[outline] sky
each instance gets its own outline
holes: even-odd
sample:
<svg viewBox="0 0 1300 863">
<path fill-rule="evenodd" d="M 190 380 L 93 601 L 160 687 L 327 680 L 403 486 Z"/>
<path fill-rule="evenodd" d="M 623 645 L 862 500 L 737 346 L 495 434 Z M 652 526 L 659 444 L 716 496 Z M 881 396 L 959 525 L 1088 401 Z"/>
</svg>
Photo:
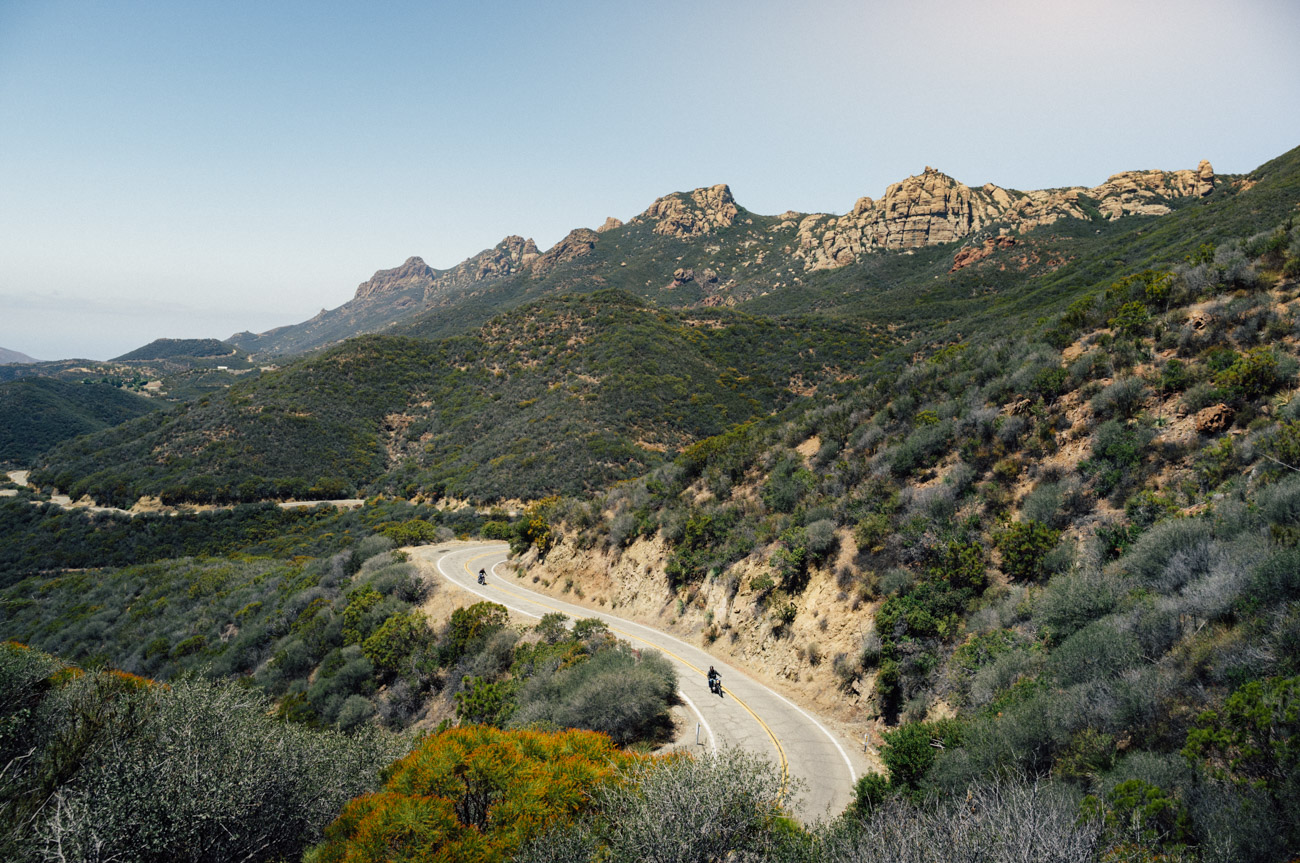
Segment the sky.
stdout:
<svg viewBox="0 0 1300 863">
<path fill-rule="evenodd" d="M 359 282 L 414 255 L 445 269 L 515 233 L 546 249 L 572 229 L 633 217 L 664 193 L 724 182 L 751 212 L 847 212 L 855 202 L 931 165 L 968 184 L 1026 189 L 1097 184 L 1120 170 L 1192 168 L 1207 157 L 1219 173 L 1244 173 L 1300 144 L 1300 4 L 1290 0 L 887 0 L 580 2 L 176 2 L 0 0 L 0 346 L 42 359 L 110 359 L 158 338 L 218 338 L 295 323 L 350 300 Z"/>
</svg>

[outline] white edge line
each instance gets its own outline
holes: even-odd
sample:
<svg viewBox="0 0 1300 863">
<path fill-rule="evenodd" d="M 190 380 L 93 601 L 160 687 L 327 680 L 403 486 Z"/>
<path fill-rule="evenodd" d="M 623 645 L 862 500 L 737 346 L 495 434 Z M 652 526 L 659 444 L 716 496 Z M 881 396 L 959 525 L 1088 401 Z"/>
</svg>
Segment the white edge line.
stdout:
<svg viewBox="0 0 1300 863">
<path fill-rule="evenodd" d="M 718 745 L 715 737 L 709 724 L 699 709 L 691 699 L 679 690 L 678 695 L 691 709 L 699 719 L 709 737 L 714 754 L 718 751 Z"/>
<path fill-rule="evenodd" d="M 799 706 L 774 689 L 758 683 L 809 720 L 826 736 L 839 752 L 849 771 L 852 784 L 856 785 L 857 777 L 856 771 L 846 751 L 839 741 L 821 722 Z M 623 621 L 627 624 L 665 637 L 685 647 L 695 650 L 700 650 L 708 655 L 702 648 L 689 644 L 669 633 L 612 615 L 609 615 Z M 497 567 L 506 562 L 509 556 L 493 566 L 493 574 L 500 577 L 496 571 Z M 518 585 L 527 592 L 528 588 Z"/>
<path fill-rule="evenodd" d="M 542 616 L 499 601 L 497 597 L 491 596 L 463 584 L 456 580 L 442 568 L 442 564 L 447 556 L 444 552 L 435 563 L 437 570 L 449 581 L 457 587 L 478 596 L 486 600 L 500 604 L 515 612 L 532 618 L 541 619 Z M 691 699 L 679 689 L 677 694 L 686 703 L 699 719 L 708 734 L 713 751 L 717 752 L 718 747 L 716 739 L 709 724 L 701 712 Z M 493 566 L 493 576 L 500 577 L 496 568 L 506 561 L 501 561 Z"/>
</svg>

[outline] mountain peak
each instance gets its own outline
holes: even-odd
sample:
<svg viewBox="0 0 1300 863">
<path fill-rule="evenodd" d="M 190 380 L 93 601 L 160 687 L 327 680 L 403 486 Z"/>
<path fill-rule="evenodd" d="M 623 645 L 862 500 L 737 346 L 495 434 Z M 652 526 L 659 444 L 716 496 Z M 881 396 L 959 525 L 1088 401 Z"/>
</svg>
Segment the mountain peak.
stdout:
<svg viewBox="0 0 1300 863">
<path fill-rule="evenodd" d="M 361 299 L 400 290 L 431 281 L 437 273 L 418 256 L 411 256 L 399 267 L 378 271 L 367 281 L 358 286 L 355 298 Z"/>
<path fill-rule="evenodd" d="M 657 199 L 635 222 L 653 222 L 653 232 L 661 235 L 683 238 L 705 235 L 718 229 L 731 226 L 740 212 L 727 184 L 718 184 L 713 186 L 698 188 L 688 193 L 678 192 Z"/>
</svg>

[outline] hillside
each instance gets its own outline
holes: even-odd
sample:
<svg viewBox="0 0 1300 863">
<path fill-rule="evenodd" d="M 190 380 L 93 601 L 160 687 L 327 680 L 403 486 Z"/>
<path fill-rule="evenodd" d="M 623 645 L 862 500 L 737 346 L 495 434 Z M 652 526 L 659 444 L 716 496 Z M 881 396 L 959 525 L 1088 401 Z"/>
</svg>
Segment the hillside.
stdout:
<svg viewBox="0 0 1300 863">
<path fill-rule="evenodd" d="M 104 383 L 73 383 L 47 378 L 31 378 L 0 384 L 0 465 L 27 466 L 38 456 L 62 441 L 120 424 L 130 419 L 149 413 L 158 407 L 157 403 Z"/>
<path fill-rule="evenodd" d="M 435 633 L 420 582 L 395 547 L 472 534 L 511 541 L 519 578 L 535 589 L 656 625 L 837 719 L 877 753 L 885 772 L 862 777 L 852 807 L 805 831 L 764 810 L 744 826 L 756 860 L 956 859 L 961 849 L 999 847 L 1000 859 L 1289 861 L 1300 844 L 1300 477 L 1300 150 L 1243 177 L 1217 179 L 1205 194 L 1200 171 L 1040 195 L 961 187 L 932 170 L 836 220 L 753 216 L 719 187 L 662 198 L 638 219 L 570 237 L 572 254 L 447 289 L 433 308 L 169 410 L 65 442 L 43 458 L 32 480 L 125 506 L 143 494 L 192 503 L 349 494 L 526 502 L 522 518 L 373 499 L 357 512 L 281 510 L 270 503 L 188 515 L 92 516 L 18 499 L 3 504 L 2 603 L 13 630 L 44 648 L 176 679 L 199 667 L 271 693 L 288 721 L 355 729 L 449 716 L 499 726 L 564 715 L 547 692 L 597 692 L 586 706 L 622 705 L 620 685 L 665 694 L 664 678 L 627 651 L 603 650 L 592 626 L 568 637 L 554 617 L 521 634 L 485 603 L 455 611 Z M 522 851 L 524 859 L 592 859 L 614 847 L 635 791 L 606 817 L 555 826 Z M 767 794 L 780 780 L 752 773 L 698 776 L 675 800 Z M 375 309 L 390 283 L 424 296 L 422 261 L 371 286 Z M 346 817 L 330 841 L 371 841 Z M 611 673 L 593 690 L 580 678 L 595 667 Z M 348 811 L 386 812 L 369 797 Z"/>
<path fill-rule="evenodd" d="M 217 502 L 295 497 L 343 497 L 361 493 L 466 497 L 483 500 L 583 492 L 643 473 L 683 446 L 769 412 L 823 383 L 854 376 L 890 341 L 882 334 L 854 325 L 814 326 L 800 319 L 766 320 L 715 310 L 705 314 L 661 311 L 615 291 L 546 299 L 497 318 L 474 333 L 437 342 L 390 336 L 367 336 L 198 402 L 180 405 L 160 415 L 70 442 L 41 461 L 33 481 L 128 506 L 144 494 L 170 501 Z"/>
<path fill-rule="evenodd" d="M 397 324 L 404 333 L 440 337 L 475 326 L 508 307 L 554 291 L 615 287 L 667 306 L 731 306 L 754 298 L 805 291 L 809 285 L 837 285 L 832 273 L 864 281 L 889 252 L 908 252 L 1004 235 L 1014 238 L 1085 225 L 1099 226 L 1156 218 L 1233 187 L 1234 178 L 1217 177 L 1207 161 L 1194 170 L 1122 172 L 1097 186 L 1022 192 L 987 184 L 973 188 L 928 166 L 923 173 L 891 185 L 879 200 L 862 196 L 849 213 L 838 215 L 789 212 L 765 217 L 742 208 L 725 184 L 662 196 L 626 224 L 612 217 L 596 230 L 577 228 L 543 254 L 532 241 L 515 235 L 447 270 L 434 269 L 417 256 L 360 284 L 352 301 L 302 323 L 258 334 L 240 332 L 227 340 L 252 353 L 280 355 L 313 350 L 362 333 L 380 332 Z M 1038 255 L 1027 267 L 1054 269 L 1058 255 Z M 797 307 L 790 301 L 778 300 L 788 312 Z"/>
<path fill-rule="evenodd" d="M 1148 249 L 1121 278 L 1092 284 L 1061 311 L 1022 328 L 972 314 L 947 325 L 963 338 L 922 347 L 886 375 L 850 383 L 834 402 L 817 399 L 697 445 L 643 479 L 595 497 L 549 503 L 544 520 L 550 548 L 523 556 L 521 578 L 654 621 L 872 732 L 884 745 L 888 773 L 859 785 L 859 804 L 868 810 L 922 797 L 959 800 L 980 784 L 1016 777 L 1085 798 L 1082 812 L 1099 820 L 1108 851 L 1222 860 L 1289 860 L 1298 806 L 1295 694 L 1300 690 L 1300 587 L 1296 575 L 1300 479 L 1300 229 L 1292 215 L 1299 199 L 1293 154 L 1261 169 L 1258 185 L 1217 208 L 1173 213 L 1150 235 L 1121 237 L 1111 248 L 1121 255 Z M 1078 260 L 1073 266 L 1106 272 L 1115 262 Z"/>
<path fill-rule="evenodd" d="M 177 339 L 161 338 L 116 358 L 109 362 L 121 362 L 171 359 L 180 357 L 199 358 L 239 358 L 239 350 L 216 339 Z"/>
</svg>

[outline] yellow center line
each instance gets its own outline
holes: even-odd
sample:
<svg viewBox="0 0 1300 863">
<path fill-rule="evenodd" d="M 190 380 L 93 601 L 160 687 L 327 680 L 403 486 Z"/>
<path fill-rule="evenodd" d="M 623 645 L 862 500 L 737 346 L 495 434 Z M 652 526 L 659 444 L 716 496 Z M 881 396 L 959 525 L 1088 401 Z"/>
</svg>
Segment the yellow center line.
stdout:
<svg viewBox="0 0 1300 863">
<path fill-rule="evenodd" d="M 780 760 L 783 789 L 786 785 L 788 778 L 788 762 L 784 749 L 771 729 L 744 701 L 724 686 L 723 690 L 753 718 L 768 735 L 776 749 Z M 611 630 L 667 654 L 698 673 L 704 673 L 698 666 L 675 653 L 646 639 L 610 624 Z M 520 594 L 498 583 L 497 588 L 513 596 L 553 610 L 565 615 L 564 610 L 540 600 L 531 594 Z M 463 565 L 468 575 L 476 575 L 471 568 L 472 563 L 484 558 L 497 556 L 501 552 L 489 552 L 470 558 Z"/>
</svg>

